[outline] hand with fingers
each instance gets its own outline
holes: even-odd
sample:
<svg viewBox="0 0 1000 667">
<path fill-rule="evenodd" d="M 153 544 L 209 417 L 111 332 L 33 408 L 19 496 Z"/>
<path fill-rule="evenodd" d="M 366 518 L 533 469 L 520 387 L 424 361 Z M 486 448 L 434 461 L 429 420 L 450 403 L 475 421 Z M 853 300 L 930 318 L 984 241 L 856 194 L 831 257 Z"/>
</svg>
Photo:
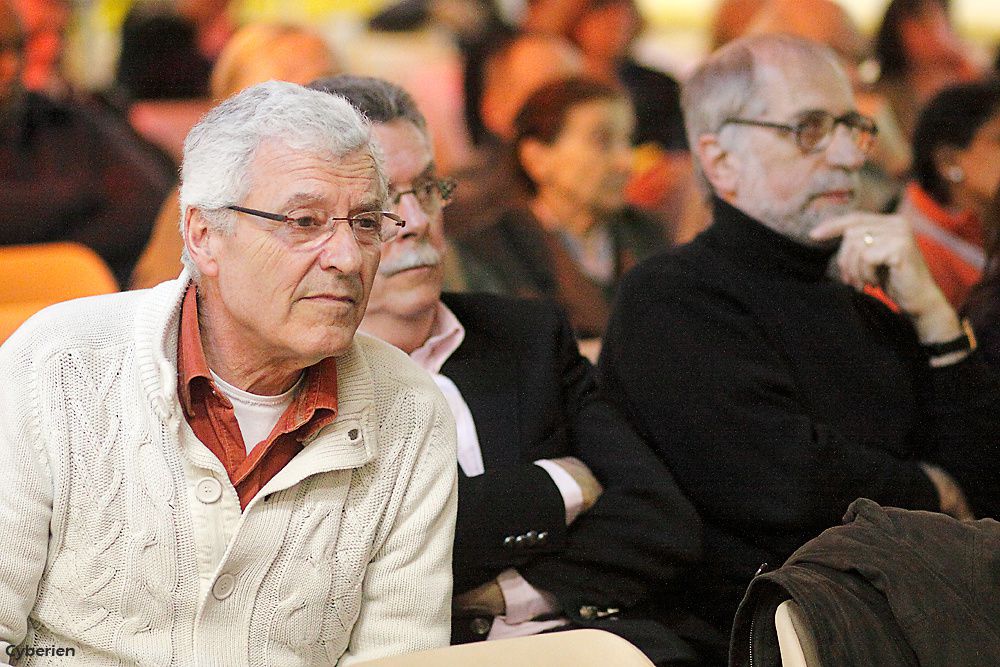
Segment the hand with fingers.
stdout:
<svg viewBox="0 0 1000 667">
<path fill-rule="evenodd" d="M 878 285 L 911 319 L 922 343 L 926 344 L 953 339 L 962 334 L 960 320 L 935 282 L 918 247 L 908 221 L 900 216 L 856 212 L 823 221 L 810 232 L 810 237 L 817 241 L 841 239 L 837 262 L 842 281 L 861 291 L 867 285 Z"/>
</svg>

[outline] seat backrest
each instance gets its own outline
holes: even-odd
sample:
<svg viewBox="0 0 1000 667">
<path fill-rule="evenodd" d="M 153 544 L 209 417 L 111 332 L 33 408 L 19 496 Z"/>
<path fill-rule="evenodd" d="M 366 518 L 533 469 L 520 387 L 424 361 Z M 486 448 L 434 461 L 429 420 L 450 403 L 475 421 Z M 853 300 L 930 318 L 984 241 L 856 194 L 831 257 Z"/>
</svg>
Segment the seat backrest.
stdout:
<svg viewBox="0 0 1000 667">
<path fill-rule="evenodd" d="M 809 629 L 797 604 L 792 600 L 786 600 L 777 607 L 775 614 L 775 625 L 781 658 L 783 667 L 821 667 L 814 637 Z"/>
<path fill-rule="evenodd" d="M 583 629 L 502 640 L 479 642 L 384 658 L 363 663 L 359 667 L 489 667 L 516 665 L 520 667 L 653 667 L 653 663 L 638 649 L 626 640 L 607 632 L 591 629 Z"/>
<path fill-rule="evenodd" d="M 77 243 L 61 242 L 43 244 L 0 247 L 0 303 L 8 304 L 30 302 L 46 305 L 74 298 L 118 291 L 118 286 L 112 273 L 102 259 L 92 249 Z"/>
</svg>

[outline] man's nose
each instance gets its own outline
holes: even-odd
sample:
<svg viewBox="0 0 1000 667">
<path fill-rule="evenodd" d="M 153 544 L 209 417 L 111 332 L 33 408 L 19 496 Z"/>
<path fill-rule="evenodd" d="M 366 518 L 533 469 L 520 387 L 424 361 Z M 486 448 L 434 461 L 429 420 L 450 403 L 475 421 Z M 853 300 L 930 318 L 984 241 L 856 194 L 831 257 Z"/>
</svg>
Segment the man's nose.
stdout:
<svg viewBox="0 0 1000 667">
<path fill-rule="evenodd" d="M 403 217 L 406 223 L 399 233 L 398 238 L 420 238 L 427 234 L 430 221 L 430 217 L 420 204 L 414 193 L 407 193 L 401 196 L 394 212 Z"/>
<path fill-rule="evenodd" d="M 322 268 L 335 270 L 348 275 L 359 274 L 363 263 L 362 249 L 350 226 L 346 221 L 341 221 L 336 227 L 330 238 L 322 245 L 318 260 Z"/>
<path fill-rule="evenodd" d="M 850 128 L 838 123 L 834 128 L 834 135 L 825 152 L 826 160 L 833 166 L 853 171 L 859 170 L 866 159 L 866 154 L 858 144 Z"/>
</svg>

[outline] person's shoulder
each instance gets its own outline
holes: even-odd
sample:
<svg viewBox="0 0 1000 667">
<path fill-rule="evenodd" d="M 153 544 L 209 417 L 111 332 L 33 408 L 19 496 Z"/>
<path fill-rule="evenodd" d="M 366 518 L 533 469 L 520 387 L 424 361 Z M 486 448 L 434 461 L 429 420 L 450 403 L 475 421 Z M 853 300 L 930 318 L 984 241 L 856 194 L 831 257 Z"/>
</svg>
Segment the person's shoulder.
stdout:
<svg viewBox="0 0 1000 667">
<path fill-rule="evenodd" d="M 377 393 L 391 390 L 390 387 L 401 388 L 409 387 L 418 391 L 431 391 L 437 387 L 428 373 L 417 364 L 404 352 L 379 338 L 359 332 L 355 336 L 348 357 L 360 358 L 370 372 Z"/>
<path fill-rule="evenodd" d="M 152 289 L 84 297 L 54 304 L 41 309 L 26 320 L 4 343 L 1 349 L 7 354 L 24 359 L 29 358 L 40 361 L 55 354 L 87 351 L 92 352 L 133 344 L 135 339 L 135 325 L 137 314 L 153 297 Z"/>
</svg>

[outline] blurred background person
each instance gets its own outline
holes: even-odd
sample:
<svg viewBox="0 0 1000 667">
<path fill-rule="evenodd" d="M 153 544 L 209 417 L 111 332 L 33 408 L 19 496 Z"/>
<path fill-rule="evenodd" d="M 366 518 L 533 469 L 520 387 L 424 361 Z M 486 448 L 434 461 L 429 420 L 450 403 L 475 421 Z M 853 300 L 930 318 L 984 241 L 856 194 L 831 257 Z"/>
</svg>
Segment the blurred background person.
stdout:
<svg viewBox="0 0 1000 667">
<path fill-rule="evenodd" d="M 897 211 L 910 221 L 927 264 L 935 280 L 952 305 L 957 309 L 964 303 L 972 286 L 980 279 L 985 262 L 983 221 L 994 194 L 1000 185 L 1000 82 L 993 80 L 949 86 L 936 95 L 922 111 L 916 125 L 913 142 L 914 160 L 913 168 L 914 176 Z"/>
<path fill-rule="evenodd" d="M 247 25 L 235 34 L 219 57 L 211 77 L 211 93 L 214 100 L 219 102 L 251 85 L 273 79 L 305 84 L 319 77 L 337 73 L 340 68 L 335 56 L 320 36 L 304 28 L 287 24 L 257 23 Z M 177 193 L 176 189 L 162 202 L 148 246 L 144 249 L 129 283 L 131 289 L 145 288 L 176 277 L 181 269 L 180 255 L 183 245 L 178 228 L 179 212 Z"/>
<path fill-rule="evenodd" d="M 509 206 L 494 226 L 463 240 L 462 248 L 496 275 L 509 293 L 521 296 L 547 296 L 564 306 L 578 338 L 599 338 L 603 332 L 614 292 L 621 276 L 639 260 L 665 245 L 657 223 L 624 201 L 624 187 L 631 172 L 632 151 L 630 142 L 635 122 L 631 102 L 622 90 L 590 78 L 574 77 L 545 84 L 529 97 L 515 119 L 513 144 L 521 176 L 530 195 L 525 206 Z"/>
<path fill-rule="evenodd" d="M 71 17 L 72 7 L 66 0 L 12 0 L 13 9 L 19 18 L 25 37 L 22 78 L 25 88 L 33 91 L 42 92 L 54 97 L 62 97 L 69 94 L 70 87 L 62 72 L 62 63 L 66 40 L 66 29 Z"/>
<path fill-rule="evenodd" d="M 0 245 L 10 245 L 74 240 L 90 247 L 108 264 L 120 285 L 124 283 L 148 237 L 155 212 L 176 178 L 164 163 L 153 158 L 145 146 L 114 118 L 69 98 L 57 98 L 27 87 L 20 78 L 27 59 L 28 40 L 6 0 L 0 0 L 0 28 L 3 56 L 0 72 Z"/>
<path fill-rule="evenodd" d="M 644 28 L 644 21 L 634 0 L 534 0 L 528 3 L 526 25 L 539 25 L 572 41 L 580 50 L 584 59 L 584 72 L 592 78 L 625 91 L 632 103 L 636 118 L 632 141 L 636 148 L 630 178 L 626 188 L 626 199 L 632 204 L 655 215 L 663 223 L 665 236 L 676 241 L 687 240 L 702 228 L 699 220 L 685 216 L 685 209 L 694 185 L 680 106 L 679 84 L 668 73 L 642 64 L 633 53 L 635 41 Z M 538 14 L 545 16 L 543 21 L 532 18 Z"/>
<path fill-rule="evenodd" d="M 517 37 L 491 55 L 485 64 L 482 95 L 479 105 L 481 121 L 489 134 L 480 144 L 477 155 L 472 163 L 454 173 L 460 185 L 451 204 L 444 212 L 444 223 L 448 235 L 458 239 L 477 234 L 495 222 L 507 206 L 516 205 L 526 197 L 519 179 L 510 144 L 514 136 L 514 119 L 525 100 L 536 90 L 545 83 L 583 72 L 583 58 L 578 49 L 562 37 L 540 34 L 526 34 Z M 474 279 L 470 287 L 492 291 L 504 291 L 492 281 Z"/>
<path fill-rule="evenodd" d="M 975 79 L 983 74 L 982 68 L 976 64 L 970 54 L 970 50 L 957 33 L 951 21 L 949 0 L 892 0 L 888 5 L 875 37 L 874 51 L 881 70 L 877 88 L 888 97 L 905 137 L 912 138 L 918 113 L 931 97 L 944 87 L 951 84 Z"/>
</svg>

